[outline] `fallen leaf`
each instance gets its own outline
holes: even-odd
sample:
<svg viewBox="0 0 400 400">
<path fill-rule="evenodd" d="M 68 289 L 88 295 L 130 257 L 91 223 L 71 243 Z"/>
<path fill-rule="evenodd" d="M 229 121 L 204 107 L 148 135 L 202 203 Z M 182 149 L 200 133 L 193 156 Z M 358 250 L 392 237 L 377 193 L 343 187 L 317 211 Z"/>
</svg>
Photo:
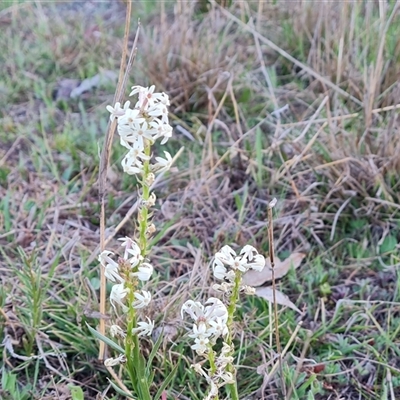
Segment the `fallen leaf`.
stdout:
<svg viewBox="0 0 400 400">
<path fill-rule="evenodd" d="M 56 101 L 62 100 L 66 101 L 70 98 L 71 92 L 79 86 L 80 81 L 76 79 L 61 79 L 57 84 L 56 88 L 54 89 L 53 96 Z"/>
<path fill-rule="evenodd" d="M 89 91 L 109 81 L 114 82 L 117 80 L 118 75 L 113 71 L 107 70 L 101 72 L 90 78 L 85 79 L 81 82 L 79 86 L 73 89 L 70 94 L 70 98 L 76 98 L 80 96 L 85 92 Z"/>
<path fill-rule="evenodd" d="M 302 312 L 289 300 L 289 299 L 285 294 L 277 290 L 275 290 L 275 297 L 276 303 L 281 305 L 286 306 L 300 313 Z M 274 299 L 273 288 L 271 287 L 262 287 L 256 289 L 256 295 L 264 299 L 269 302 L 274 303 Z"/>
<path fill-rule="evenodd" d="M 243 277 L 243 284 L 251 286 L 256 287 L 261 285 L 268 281 L 272 281 L 272 270 L 270 260 L 266 258 L 266 265 L 262 271 L 249 270 Z M 286 275 L 292 266 L 295 269 L 299 267 L 306 254 L 298 252 L 296 253 L 292 253 L 288 258 L 281 262 L 277 257 L 275 260 L 275 266 L 274 271 L 275 279 L 278 279 Z"/>
</svg>

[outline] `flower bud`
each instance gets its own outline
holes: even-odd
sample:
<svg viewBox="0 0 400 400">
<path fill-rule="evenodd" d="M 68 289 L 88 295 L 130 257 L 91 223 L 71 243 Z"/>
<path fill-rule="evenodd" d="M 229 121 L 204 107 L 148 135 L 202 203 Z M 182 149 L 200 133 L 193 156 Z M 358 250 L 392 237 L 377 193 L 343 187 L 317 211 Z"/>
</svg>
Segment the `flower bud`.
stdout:
<svg viewBox="0 0 400 400">
<path fill-rule="evenodd" d="M 149 237 L 150 236 L 152 235 L 156 232 L 156 228 L 154 224 L 153 223 L 149 225 L 147 229 L 147 233 Z"/>
<path fill-rule="evenodd" d="M 145 183 L 147 186 L 151 186 L 154 182 L 155 178 L 155 175 L 153 173 L 149 173 L 146 178 Z"/>
</svg>

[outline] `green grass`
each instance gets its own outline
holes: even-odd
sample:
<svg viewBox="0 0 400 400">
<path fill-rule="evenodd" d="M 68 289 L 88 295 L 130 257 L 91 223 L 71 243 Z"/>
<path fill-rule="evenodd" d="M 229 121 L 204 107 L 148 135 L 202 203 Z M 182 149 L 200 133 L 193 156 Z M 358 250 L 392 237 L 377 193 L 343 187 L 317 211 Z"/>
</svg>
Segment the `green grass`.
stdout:
<svg viewBox="0 0 400 400">
<path fill-rule="evenodd" d="M 208 388 L 189 366 L 195 362 L 178 308 L 185 299 L 205 295 L 197 286 L 209 288 L 207 262 L 223 244 L 252 244 L 267 254 L 266 203 L 276 196 L 275 236 L 278 255 L 283 258 L 300 249 L 308 254 L 300 269 L 290 271 L 277 285 L 303 312 L 302 316 L 289 309 L 279 311 L 281 346 L 291 343 L 283 359 L 282 371 L 278 368 L 264 388 L 265 397 L 280 399 L 282 380 L 294 399 L 327 399 L 336 396 L 348 399 L 395 399 L 400 397 L 399 331 L 400 279 L 400 227 L 398 183 L 398 111 L 372 113 L 366 104 L 361 107 L 303 73 L 289 61 L 261 45 L 278 106 L 290 105 L 279 121 L 271 115 L 274 103 L 261 70 L 252 35 L 245 33 L 227 17 L 220 26 L 210 13 L 190 17 L 167 10 L 167 30 L 162 33 L 159 12 L 144 1 L 138 10 L 143 22 L 142 40 L 130 84 L 154 83 L 171 95 L 173 120 L 193 136 L 193 141 L 176 129 L 166 148 L 172 155 L 184 145 L 185 150 L 172 171 L 155 190 L 160 203 L 154 219 L 159 233 L 154 240 L 158 279 L 153 283 L 159 307 L 152 310 L 157 323 L 178 328 L 174 336 L 165 338 L 156 357 L 154 394 L 175 365 L 179 366 L 168 390 L 168 398 L 203 399 Z M 124 8 L 117 4 L 111 17 L 103 8 L 96 12 L 65 6 L 64 16 L 57 14 L 57 5 L 27 3 L 12 10 L 0 5 L 0 64 L 6 72 L 0 76 L 0 339 L 5 345 L 0 347 L 1 399 L 49 399 L 68 392 L 73 400 L 93 399 L 102 392 L 107 399 L 121 398 L 108 384 L 108 372 L 97 360 L 97 343 L 86 324 L 95 328 L 98 322 L 98 262 L 88 262 L 98 243 L 99 213 L 97 182 L 99 156 L 108 118 L 104 105 L 111 103 L 115 87 L 110 82 L 95 88 L 77 99 L 57 98 L 61 81 L 90 78 L 103 70 L 118 70 L 122 43 Z M 394 6 L 389 5 L 385 15 L 376 5 L 344 3 L 339 11 L 348 13 L 340 20 L 332 4 L 317 9 L 314 2 L 295 4 L 295 15 L 281 2 L 264 6 L 261 33 L 297 59 L 361 101 L 377 82 L 372 108 L 395 105 L 399 50 L 394 38 L 399 36 L 399 16 L 395 16 L 384 36 L 382 28 Z M 239 386 L 243 398 L 251 398 L 262 387 L 264 370 L 269 375 L 277 362 L 272 307 L 260 298 L 246 298 L 239 308 L 236 340 Z M 119 163 L 123 154 L 116 144 L 113 150 L 108 196 L 107 224 L 111 232 L 136 200 L 137 180 L 122 175 Z M 314 123 L 300 136 L 326 94 L 331 97 L 316 119 L 359 113 L 357 117 L 330 121 L 311 144 L 322 123 Z M 233 77 L 231 93 L 225 80 L 212 92 L 215 100 L 208 105 L 207 88 L 213 88 L 221 71 L 229 71 Z M 227 96 L 211 134 L 212 149 L 207 140 L 207 126 L 226 90 Z M 132 235 L 136 221 L 129 221 L 117 235 Z M 200 270 L 192 274 L 197 250 L 204 254 Z M 200 28 L 187 39 L 183 22 Z M 379 67 L 379 45 L 383 39 L 382 71 Z M 236 11 L 247 21 L 247 10 L 239 7 Z M 340 41 L 343 35 L 343 56 L 339 57 Z M 365 17 L 371 18 L 370 29 L 365 28 Z"/>
</svg>

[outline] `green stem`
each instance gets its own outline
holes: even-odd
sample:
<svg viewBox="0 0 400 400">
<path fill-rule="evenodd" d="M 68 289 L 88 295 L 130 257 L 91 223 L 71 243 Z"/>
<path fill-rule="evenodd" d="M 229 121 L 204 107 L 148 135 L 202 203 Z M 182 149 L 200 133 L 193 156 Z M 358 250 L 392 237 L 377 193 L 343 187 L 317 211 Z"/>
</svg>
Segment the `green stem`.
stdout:
<svg viewBox="0 0 400 400">
<path fill-rule="evenodd" d="M 140 246 L 142 256 L 145 257 L 147 253 L 148 240 L 147 233 L 149 222 L 149 214 L 147 206 L 141 206 L 139 213 L 139 248 Z M 150 187 L 148 183 L 148 179 L 150 172 L 150 164 L 149 160 L 145 160 L 143 165 L 144 171 L 142 181 L 142 200 L 144 203 L 148 201 L 150 197 Z M 150 156 L 151 150 L 150 144 L 147 144 L 143 152 L 148 156 Z"/>
<path fill-rule="evenodd" d="M 213 350 L 211 345 L 209 345 L 208 358 L 210 366 L 210 375 L 212 376 L 216 373 L 217 369 L 217 367 L 215 363 L 215 353 Z M 214 400 L 219 400 L 218 393 L 215 398 L 214 396 Z"/>
<path fill-rule="evenodd" d="M 234 284 L 231 295 L 229 299 L 228 312 L 228 319 L 227 324 L 229 333 L 227 339 L 227 344 L 232 346 L 233 342 L 232 332 L 233 330 L 233 323 L 236 310 L 236 306 L 239 296 L 240 287 L 241 279 L 241 273 L 238 269 L 235 273 L 235 279 Z M 239 400 L 239 396 L 237 386 L 236 371 L 233 365 L 229 364 L 226 369 L 235 376 L 235 383 L 226 385 L 230 396 L 230 400 Z"/>
<path fill-rule="evenodd" d="M 151 400 L 151 397 L 148 382 L 148 378 L 146 375 L 146 369 L 145 360 L 140 350 L 140 344 L 138 336 L 131 331 L 137 327 L 137 323 L 136 310 L 131 306 L 135 299 L 134 294 L 136 287 L 136 283 L 132 283 L 129 288 L 128 301 L 127 326 L 126 349 L 127 365 L 132 384 L 138 397 L 142 400 Z M 147 234 L 149 222 L 149 214 L 148 209 L 145 205 L 140 207 L 139 214 L 139 245 L 143 258 L 147 255 L 148 238 Z M 142 200 L 145 204 L 150 198 L 150 186 L 148 183 L 148 177 L 150 173 L 150 161 L 145 161 L 143 165 L 144 170 L 142 180 Z M 146 155 L 150 155 L 151 149 L 149 144 L 147 144 L 144 151 Z"/>
<path fill-rule="evenodd" d="M 134 389 L 138 397 L 144 400 L 151 400 L 151 397 L 146 374 L 145 361 L 143 356 L 140 351 L 140 345 L 138 336 L 132 330 L 137 327 L 137 321 L 136 310 L 131 305 L 135 299 L 134 294 L 134 287 L 130 287 L 128 295 L 128 304 L 129 306 L 127 314 L 127 334 L 125 342 L 125 353 L 127 360 L 127 369 Z"/>
<path fill-rule="evenodd" d="M 138 376 L 136 372 L 137 359 L 136 356 L 137 348 L 136 350 L 137 344 L 135 338 L 136 335 L 132 334 L 132 329 L 136 327 L 136 312 L 133 307 L 129 307 L 127 318 L 127 334 L 125 342 L 125 355 L 127 359 L 127 367 L 129 375 L 130 375 L 131 381 L 136 393 L 138 393 L 139 389 L 138 384 Z M 133 292 L 131 289 L 128 295 L 128 301 L 130 305 L 133 300 Z"/>
<path fill-rule="evenodd" d="M 213 346 L 209 345 L 208 358 L 210 366 L 210 369 L 211 375 L 214 375 L 217 370 L 217 368 L 215 362 L 215 353 L 212 349 L 212 347 Z"/>
</svg>

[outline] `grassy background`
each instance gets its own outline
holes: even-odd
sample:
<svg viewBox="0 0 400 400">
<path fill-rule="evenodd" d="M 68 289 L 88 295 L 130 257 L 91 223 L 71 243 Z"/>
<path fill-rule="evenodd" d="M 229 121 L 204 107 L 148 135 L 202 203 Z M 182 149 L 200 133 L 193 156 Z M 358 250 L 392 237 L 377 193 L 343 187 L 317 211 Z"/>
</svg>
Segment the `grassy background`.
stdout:
<svg viewBox="0 0 400 400">
<path fill-rule="evenodd" d="M 201 399 L 206 388 L 189 367 L 196 357 L 189 351 L 178 309 L 186 299 L 211 295 L 208 262 L 223 243 L 239 247 L 249 243 L 268 254 L 266 204 L 276 196 L 275 237 L 278 256 L 283 259 L 295 251 L 307 252 L 307 261 L 277 284 L 303 312 L 301 316 L 288 309 L 280 309 L 280 336 L 283 347 L 290 341 L 281 373 L 292 399 L 400 399 L 400 273 L 400 143 L 399 116 L 400 18 L 396 3 L 295 1 L 234 1 L 222 8 L 208 9 L 204 1 L 138 1 L 134 3 L 133 27 L 140 16 L 142 25 L 137 59 L 130 84 L 151 85 L 170 94 L 174 136 L 166 145 L 172 155 L 185 146 L 175 168 L 156 188 L 158 202 L 154 220 L 158 228 L 152 260 L 158 272 L 149 289 L 156 295 L 149 314 L 168 332 L 155 366 L 160 384 L 173 365 L 180 364 L 167 399 Z M 125 11 L 123 2 L 20 2 L 0 4 L 0 272 L 1 399 L 77 399 L 118 398 L 107 382 L 108 373 L 97 360 L 97 344 L 85 325 L 97 326 L 99 273 L 96 261 L 99 224 L 97 189 L 99 154 L 108 119 L 105 106 L 112 101 L 115 85 L 112 76 L 119 68 Z M 241 393 L 245 399 L 283 399 L 279 372 L 267 380 L 277 357 L 271 306 L 260 298 L 243 299 L 237 324 L 237 355 Z M 121 174 L 122 151 L 115 145 L 110 175 L 107 224 L 111 235 L 136 200 L 136 180 Z M 72 89 L 98 74 L 109 77 L 76 98 L 69 97 Z M 134 235 L 134 219 L 121 228 L 116 236 Z M 289 340 L 300 322 L 294 340 Z M 116 249 L 116 240 L 107 247 Z"/>
</svg>

